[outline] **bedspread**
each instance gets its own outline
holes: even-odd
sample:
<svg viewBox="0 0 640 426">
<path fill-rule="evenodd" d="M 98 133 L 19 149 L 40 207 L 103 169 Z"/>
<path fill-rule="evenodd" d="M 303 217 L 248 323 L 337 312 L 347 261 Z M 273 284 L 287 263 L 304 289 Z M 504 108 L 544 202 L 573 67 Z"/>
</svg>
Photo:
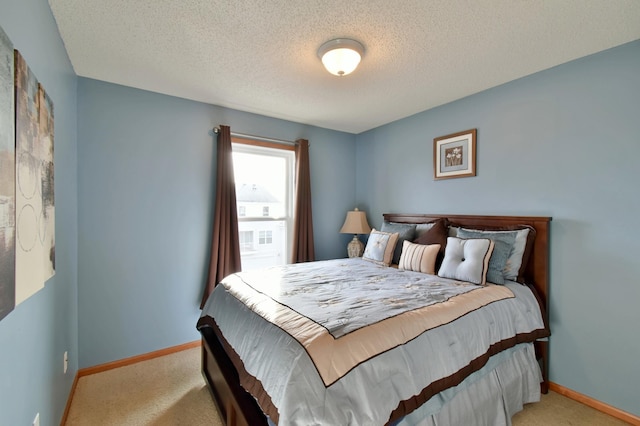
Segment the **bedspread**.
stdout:
<svg viewBox="0 0 640 426">
<path fill-rule="evenodd" d="M 522 342 L 527 342 L 547 335 L 535 300 L 526 287 L 517 284 L 505 286 L 480 286 L 430 275 L 382 267 L 360 259 L 341 259 L 275 267 L 264 271 L 234 274 L 224 279 L 207 302 L 198 326 L 213 326 L 241 374 L 241 383 L 254 395 L 265 412 L 276 422 L 287 424 L 381 424 L 402 417 L 438 392 L 456 385 L 485 364 L 490 356 Z"/>
</svg>

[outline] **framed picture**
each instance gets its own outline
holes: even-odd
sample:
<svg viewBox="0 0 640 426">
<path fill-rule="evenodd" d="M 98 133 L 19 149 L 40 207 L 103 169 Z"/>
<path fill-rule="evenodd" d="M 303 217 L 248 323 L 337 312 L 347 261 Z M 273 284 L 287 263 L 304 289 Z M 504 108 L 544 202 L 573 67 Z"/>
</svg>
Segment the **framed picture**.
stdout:
<svg viewBox="0 0 640 426">
<path fill-rule="evenodd" d="M 476 129 L 469 130 L 436 138 L 434 140 L 434 180 L 475 176 L 476 174 Z"/>
</svg>

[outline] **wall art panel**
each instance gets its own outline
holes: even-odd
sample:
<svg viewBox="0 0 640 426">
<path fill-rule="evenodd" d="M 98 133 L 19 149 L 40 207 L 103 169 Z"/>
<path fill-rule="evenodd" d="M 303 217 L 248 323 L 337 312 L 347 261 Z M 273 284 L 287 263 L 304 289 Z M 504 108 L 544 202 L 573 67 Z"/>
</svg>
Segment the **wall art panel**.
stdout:
<svg viewBox="0 0 640 426">
<path fill-rule="evenodd" d="M 15 167 L 15 141 L 14 80 L 14 50 L 12 44 L 2 29 L 0 27 L 0 320 L 10 313 L 15 305 Z"/>
<path fill-rule="evenodd" d="M 42 288 L 44 284 L 55 272 L 55 219 L 54 196 L 54 123 L 53 104 L 18 51 L 15 51 L 15 60 L 16 158 L 15 178 L 16 182 L 16 306 Z"/>
</svg>

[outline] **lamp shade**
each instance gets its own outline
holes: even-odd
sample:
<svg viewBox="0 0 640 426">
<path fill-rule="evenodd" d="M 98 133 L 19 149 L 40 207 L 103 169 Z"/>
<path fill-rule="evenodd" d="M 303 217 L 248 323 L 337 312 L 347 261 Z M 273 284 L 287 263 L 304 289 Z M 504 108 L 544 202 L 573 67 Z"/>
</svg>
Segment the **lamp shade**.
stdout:
<svg viewBox="0 0 640 426">
<path fill-rule="evenodd" d="M 371 229 L 367 221 L 366 214 L 364 211 L 359 211 L 356 207 L 356 209 L 352 211 L 348 211 L 345 221 L 339 233 L 360 234 L 367 234 L 371 232 Z"/>
<path fill-rule="evenodd" d="M 343 76 L 349 74 L 355 70 L 359 63 L 364 52 L 364 46 L 360 43 L 354 40 L 348 39 L 334 39 L 323 44 L 318 51 L 318 56 L 327 70 L 332 74 L 339 76 Z"/>
</svg>

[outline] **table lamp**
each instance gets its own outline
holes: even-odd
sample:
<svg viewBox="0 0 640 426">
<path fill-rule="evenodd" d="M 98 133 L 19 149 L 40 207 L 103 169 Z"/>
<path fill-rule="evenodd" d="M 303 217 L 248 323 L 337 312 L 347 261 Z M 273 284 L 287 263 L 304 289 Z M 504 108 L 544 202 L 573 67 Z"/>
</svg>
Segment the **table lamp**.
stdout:
<svg viewBox="0 0 640 426">
<path fill-rule="evenodd" d="M 345 221 L 340 231 L 342 233 L 354 234 L 353 238 L 350 242 L 347 247 L 348 256 L 349 258 L 362 256 L 364 249 L 364 245 L 358 238 L 358 234 L 367 234 L 371 232 L 371 229 L 366 218 L 366 213 L 355 208 L 353 211 L 348 211 Z"/>
</svg>

